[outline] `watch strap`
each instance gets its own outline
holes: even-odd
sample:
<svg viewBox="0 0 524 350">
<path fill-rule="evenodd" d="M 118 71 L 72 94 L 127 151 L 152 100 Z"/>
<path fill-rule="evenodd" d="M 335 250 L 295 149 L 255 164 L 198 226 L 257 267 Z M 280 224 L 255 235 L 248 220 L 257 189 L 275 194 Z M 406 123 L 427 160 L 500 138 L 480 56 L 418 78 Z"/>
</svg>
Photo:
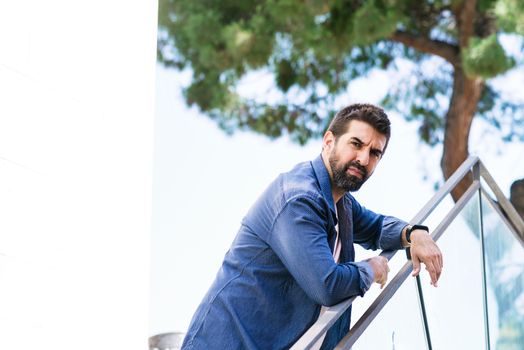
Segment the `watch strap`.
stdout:
<svg viewBox="0 0 524 350">
<path fill-rule="evenodd" d="M 427 232 L 429 232 L 429 228 L 426 226 L 416 224 L 418 225 L 414 225 L 409 228 L 408 229 L 406 233 L 406 241 L 411 244 L 411 235 L 413 231 L 418 229 L 423 230 Z"/>
</svg>

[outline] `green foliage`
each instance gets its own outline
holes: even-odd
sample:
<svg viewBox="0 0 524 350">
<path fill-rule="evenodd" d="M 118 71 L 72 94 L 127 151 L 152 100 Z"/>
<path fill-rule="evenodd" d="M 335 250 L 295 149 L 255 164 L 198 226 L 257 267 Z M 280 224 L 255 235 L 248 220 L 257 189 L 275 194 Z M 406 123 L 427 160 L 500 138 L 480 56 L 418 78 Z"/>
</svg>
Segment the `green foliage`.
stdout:
<svg viewBox="0 0 524 350">
<path fill-rule="evenodd" d="M 398 29 L 416 36 L 444 41 L 456 47 L 458 40 L 458 32 L 453 10 L 461 6 L 461 1 L 443 0 L 300 0 L 160 0 L 159 16 L 158 58 L 163 64 L 181 69 L 191 68 L 193 79 L 185 89 L 185 99 L 191 105 L 195 105 L 215 120 L 219 126 L 228 132 L 236 130 L 251 130 L 273 138 L 285 135 L 302 144 L 309 139 L 321 136 L 329 118 L 338 107 L 334 103 L 345 92 L 353 79 L 364 76 L 373 69 L 394 69 L 396 60 L 403 58 L 422 66 L 432 56 L 388 39 Z M 451 95 L 452 83 L 452 68 L 447 62 L 437 62 L 438 73 L 417 71 L 392 89 L 384 101 L 387 108 L 395 109 L 419 124 L 420 138 L 432 146 L 442 141 L 446 112 L 444 108 Z M 520 0 L 479 0 L 477 4 L 476 38 L 471 39 L 469 48 L 456 48 L 461 54 L 464 67 L 470 76 L 479 76 L 486 79 L 499 75 L 513 66 L 515 62 L 507 56 L 494 35 L 501 31 L 522 33 L 524 6 Z M 503 132 L 506 138 L 520 137 L 521 123 L 519 118 L 508 118 L 512 111 L 518 112 L 519 105 L 505 101 L 503 96 L 486 93 L 479 104 L 479 113 Z M 251 72 L 261 70 L 273 75 L 277 93 L 266 99 L 263 94 L 254 99 L 245 98 L 238 87 L 239 81 Z M 493 114 L 494 110 L 507 112 Z"/>
<path fill-rule="evenodd" d="M 507 71 L 515 66 L 515 60 L 507 55 L 497 39 L 496 35 L 493 34 L 486 38 L 481 39 L 476 37 L 471 38 L 468 48 L 462 52 L 462 60 L 465 71 L 467 75 L 472 77 L 479 76 L 485 79 L 489 79 Z"/>
<path fill-rule="evenodd" d="M 367 1 L 357 10 L 354 16 L 353 27 L 354 38 L 356 43 L 361 44 L 371 44 L 381 39 L 386 38 L 396 30 L 397 25 L 400 21 L 401 17 L 394 9 L 381 8 L 377 6 L 374 1 Z"/>
<path fill-rule="evenodd" d="M 441 64 L 435 58 L 427 62 L 430 67 L 439 67 L 438 69 L 431 68 L 431 73 L 424 71 L 424 66 L 420 65 L 415 67 L 413 71 L 397 84 L 392 86 L 388 93 L 381 103 L 385 108 L 396 111 L 404 115 L 407 120 L 412 121 L 417 121 L 419 125 L 419 136 L 422 141 L 432 146 L 437 144 L 443 141 L 443 132 L 446 111 L 444 110 L 442 102 L 448 100 L 451 89 L 451 82 L 449 78 L 449 70 L 446 66 Z"/>
<path fill-rule="evenodd" d="M 487 85 L 479 102 L 477 111 L 481 117 L 498 130 L 501 136 L 504 141 L 524 141 L 524 103 L 506 101 L 501 98 L 500 94 Z"/>
<path fill-rule="evenodd" d="M 262 103 L 255 103 L 251 101 L 237 100 L 237 105 L 225 110 L 215 110 L 208 113 L 212 119 L 216 120 L 220 127 L 228 133 L 232 133 L 236 130 L 249 130 L 253 132 L 267 136 L 272 139 L 280 137 L 285 133 L 294 141 L 302 145 L 312 138 L 321 137 L 327 128 L 327 121 L 331 120 L 332 114 L 324 117 L 320 116 L 316 110 L 307 109 L 302 106 L 287 103 L 283 104 L 273 105 Z"/>
<path fill-rule="evenodd" d="M 524 2 L 520 0 L 499 0 L 495 6 L 495 14 L 497 15 L 498 23 L 503 31 L 512 33 L 513 32 L 524 36 Z"/>
</svg>

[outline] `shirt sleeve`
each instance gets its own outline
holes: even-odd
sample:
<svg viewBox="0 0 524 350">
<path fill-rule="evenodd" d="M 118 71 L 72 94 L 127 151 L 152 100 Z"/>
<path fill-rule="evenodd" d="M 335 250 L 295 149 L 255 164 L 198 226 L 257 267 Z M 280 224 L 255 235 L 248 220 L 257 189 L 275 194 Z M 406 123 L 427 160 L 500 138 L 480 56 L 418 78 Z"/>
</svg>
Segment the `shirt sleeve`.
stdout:
<svg viewBox="0 0 524 350">
<path fill-rule="evenodd" d="M 386 250 L 399 250 L 404 248 L 402 245 L 402 231 L 408 224 L 408 223 L 395 217 L 389 216 L 385 216 L 383 221 L 381 237 L 380 243 L 381 249 Z"/>
<path fill-rule="evenodd" d="M 374 273 L 372 269 L 370 264 L 366 261 L 360 261 L 362 262 L 357 262 L 353 263 L 354 265 L 358 267 L 359 272 L 361 280 L 361 288 L 365 291 L 369 290 L 374 280 Z"/>
<path fill-rule="evenodd" d="M 363 295 L 369 287 L 367 281 L 360 276 L 367 276 L 368 272 L 360 273 L 363 267 L 353 263 L 336 264 L 328 244 L 328 215 L 331 215 L 329 207 L 312 197 L 301 195 L 288 200 L 277 217 L 269 236 L 268 242 L 271 248 L 278 256 L 291 274 L 308 296 L 319 304 L 329 306 L 336 304 L 349 297 L 356 295 Z"/>
<path fill-rule="evenodd" d="M 364 248 L 374 250 L 378 249 L 387 250 L 396 250 L 403 249 L 401 236 L 403 228 L 408 224 L 404 221 L 392 216 L 384 216 L 367 209 L 359 204 L 353 197 L 351 197 L 354 228 L 354 242 L 363 246 Z"/>
</svg>

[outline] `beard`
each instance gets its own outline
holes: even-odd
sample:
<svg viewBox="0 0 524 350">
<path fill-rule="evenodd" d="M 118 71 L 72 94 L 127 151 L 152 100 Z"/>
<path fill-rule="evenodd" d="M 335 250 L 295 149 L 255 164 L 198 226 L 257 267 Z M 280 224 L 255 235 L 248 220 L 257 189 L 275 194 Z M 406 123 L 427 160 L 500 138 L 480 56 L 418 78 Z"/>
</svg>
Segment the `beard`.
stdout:
<svg viewBox="0 0 524 350">
<path fill-rule="evenodd" d="M 333 177 L 333 182 L 335 186 L 342 189 L 346 192 L 353 192 L 359 190 L 362 185 L 369 178 L 366 168 L 359 163 L 354 161 L 351 161 L 345 164 L 338 165 L 339 159 L 335 153 L 334 149 L 329 158 L 329 163 L 332 171 Z M 362 178 L 352 175 L 348 174 L 347 172 L 350 167 L 358 169 L 362 173 Z"/>
</svg>

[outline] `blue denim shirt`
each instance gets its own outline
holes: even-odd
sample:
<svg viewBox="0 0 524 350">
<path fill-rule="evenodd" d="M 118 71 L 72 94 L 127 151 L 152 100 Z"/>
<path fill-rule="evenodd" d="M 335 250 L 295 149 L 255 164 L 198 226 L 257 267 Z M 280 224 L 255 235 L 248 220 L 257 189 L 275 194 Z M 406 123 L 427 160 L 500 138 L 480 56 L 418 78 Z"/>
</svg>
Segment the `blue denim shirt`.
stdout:
<svg viewBox="0 0 524 350">
<path fill-rule="evenodd" d="M 367 262 L 355 263 L 353 243 L 358 243 L 368 249 L 401 249 L 401 231 L 407 223 L 396 218 L 379 215 L 364 208 L 348 193 L 337 203 L 339 232 L 342 244 L 340 263 L 335 263 L 332 252 L 336 238 L 337 217 L 333 200 L 329 175 L 320 155 L 313 161 L 299 164 L 289 172 L 282 174 L 267 188 L 242 221 L 239 231 L 224 259 L 216 278 L 193 317 L 181 349 L 288 349 L 317 319 L 322 305 L 331 306 L 351 296 L 365 294 L 373 280 L 373 272 Z M 322 349 L 332 349 L 349 330 L 350 309 L 329 329 L 322 345 Z"/>
</svg>

